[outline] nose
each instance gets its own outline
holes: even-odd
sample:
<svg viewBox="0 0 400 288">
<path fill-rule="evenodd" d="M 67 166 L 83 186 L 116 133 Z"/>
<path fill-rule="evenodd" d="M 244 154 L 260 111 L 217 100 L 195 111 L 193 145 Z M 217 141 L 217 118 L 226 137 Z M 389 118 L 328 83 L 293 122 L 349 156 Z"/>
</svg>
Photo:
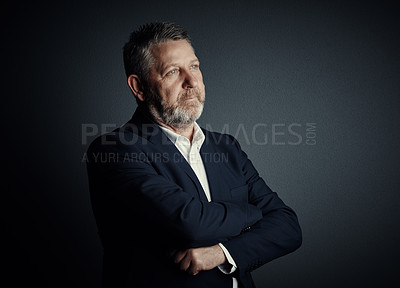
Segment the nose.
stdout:
<svg viewBox="0 0 400 288">
<path fill-rule="evenodd" d="M 191 73 L 193 72 L 189 71 L 186 71 L 184 74 L 183 88 L 187 89 L 190 88 L 195 88 L 198 84 L 198 80 L 196 76 Z"/>
</svg>

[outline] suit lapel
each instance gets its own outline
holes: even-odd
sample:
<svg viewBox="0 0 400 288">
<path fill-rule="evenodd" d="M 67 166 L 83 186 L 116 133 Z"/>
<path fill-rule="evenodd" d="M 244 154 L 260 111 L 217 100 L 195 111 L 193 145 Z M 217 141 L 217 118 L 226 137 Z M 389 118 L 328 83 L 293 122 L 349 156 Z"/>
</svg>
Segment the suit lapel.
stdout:
<svg viewBox="0 0 400 288">
<path fill-rule="evenodd" d="M 167 161 L 172 161 L 175 167 L 184 171 L 191 180 L 197 190 L 198 197 L 202 200 L 208 201 L 204 191 L 197 177 L 187 161 L 173 143 L 169 140 L 168 136 L 164 133 L 162 131 L 157 124 L 150 119 L 138 108 L 132 118 L 130 123 L 137 125 L 138 131 L 140 136 L 157 146 L 160 147 L 163 153 L 168 153 Z"/>
<path fill-rule="evenodd" d="M 221 158 L 222 156 L 220 152 L 216 151 L 215 146 L 216 144 L 211 140 L 212 136 L 209 135 L 207 131 L 203 129 L 206 138 L 200 150 L 201 155 L 205 168 L 208 180 L 210 191 L 212 201 L 223 201 L 227 199 L 230 199 L 228 193 L 229 192 L 223 184 L 223 180 L 224 178 L 222 174 L 223 170 L 222 169 L 223 167 Z"/>
<path fill-rule="evenodd" d="M 208 201 L 207 200 L 205 193 L 198 179 L 193 170 L 190 166 L 189 164 L 181 153 L 162 131 L 158 126 L 158 130 L 159 129 L 161 134 L 163 134 L 163 138 L 164 137 L 168 139 L 165 141 L 169 141 L 171 145 L 167 145 L 164 149 L 164 145 L 163 147 L 163 151 L 164 150 L 169 154 L 169 158 L 167 159 L 172 159 L 173 162 L 175 166 L 179 169 L 183 170 L 186 174 L 189 177 L 196 188 L 198 197 L 202 200 Z"/>
<path fill-rule="evenodd" d="M 196 188 L 198 197 L 202 200 L 208 201 L 204 191 L 198 179 L 193 170 L 187 161 L 181 153 L 177 148 L 170 140 L 165 133 L 163 133 L 161 129 L 157 126 L 163 142 L 160 142 L 159 139 L 154 139 L 154 136 L 150 141 L 155 144 L 158 143 L 163 143 L 163 148 L 162 150 L 168 153 L 168 157 L 174 164 L 177 168 L 183 170 L 190 179 Z M 168 144 L 165 144 L 166 142 L 167 140 Z"/>
</svg>

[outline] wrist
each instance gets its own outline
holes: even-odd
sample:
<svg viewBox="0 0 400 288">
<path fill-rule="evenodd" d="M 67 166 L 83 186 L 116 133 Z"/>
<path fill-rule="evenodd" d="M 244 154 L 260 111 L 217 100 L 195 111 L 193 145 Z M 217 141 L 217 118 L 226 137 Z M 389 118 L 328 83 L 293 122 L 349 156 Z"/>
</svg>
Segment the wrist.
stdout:
<svg viewBox="0 0 400 288">
<path fill-rule="evenodd" d="M 227 263 L 227 259 L 223 250 L 220 246 L 221 245 L 217 244 L 215 246 L 214 244 L 215 251 L 216 249 L 217 261 L 218 262 L 217 266 L 222 265 Z"/>
</svg>

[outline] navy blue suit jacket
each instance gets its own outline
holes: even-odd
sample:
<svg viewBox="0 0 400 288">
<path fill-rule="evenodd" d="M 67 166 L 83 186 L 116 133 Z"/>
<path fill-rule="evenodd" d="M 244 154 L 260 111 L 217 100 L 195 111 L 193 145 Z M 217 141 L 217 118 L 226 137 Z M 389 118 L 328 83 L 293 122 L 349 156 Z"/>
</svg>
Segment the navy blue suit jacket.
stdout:
<svg viewBox="0 0 400 288">
<path fill-rule="evenodd" d="M 238 278 L 240 287 L 254 287 L 250 272 L 263 264 L 293 251 L 301 245 L 301 232 L 295 212 L 283 203 L 281 199 L 267 186 L 237 142 L 232 136 L 211 132 L 204 130 L 205 140 L 200 151 L 208 178 L 212 202 L 208 202 L 202 187 L 190 166 L 173 144 L 158 126 L 137 109 L 131 120 L 126 124 L 112 132 L 101 136 L 91 143 L 87 155 L 87 164 L 92 205 L 104 251 L 103 276 L 104 287 L 205 287 L 232 288 L 232 276 Z M 201 271 L 197 276 L 192 276 L 180 270 L 168 255 L 171 250 L 193 247 L 210 246 L 222 242 L 234 259 L 238 267 L 237 271 L 231 275 L 223 274 L 218 268 L 208 271 Z"/>
</svg>

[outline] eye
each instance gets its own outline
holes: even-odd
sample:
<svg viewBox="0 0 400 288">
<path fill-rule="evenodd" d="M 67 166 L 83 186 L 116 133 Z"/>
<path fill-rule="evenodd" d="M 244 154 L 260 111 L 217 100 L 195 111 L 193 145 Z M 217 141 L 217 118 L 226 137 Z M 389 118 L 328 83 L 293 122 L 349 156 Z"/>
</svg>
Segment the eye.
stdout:
<svg viewBox="0 0 400 288">
<path fill-rule="evenodd" d="M 167 77 L 169 75 L 173 75 L 177 73 L 177 70 L 175 69 L 172 70 L 167 73 Z"/>
<path fill-rule="evenodd" d="M 198 64 L 195 64 L 191 65 L 191 68 L 194 69 L 198 69 L 199 67 L 199 65 Z"/>
</svg>

